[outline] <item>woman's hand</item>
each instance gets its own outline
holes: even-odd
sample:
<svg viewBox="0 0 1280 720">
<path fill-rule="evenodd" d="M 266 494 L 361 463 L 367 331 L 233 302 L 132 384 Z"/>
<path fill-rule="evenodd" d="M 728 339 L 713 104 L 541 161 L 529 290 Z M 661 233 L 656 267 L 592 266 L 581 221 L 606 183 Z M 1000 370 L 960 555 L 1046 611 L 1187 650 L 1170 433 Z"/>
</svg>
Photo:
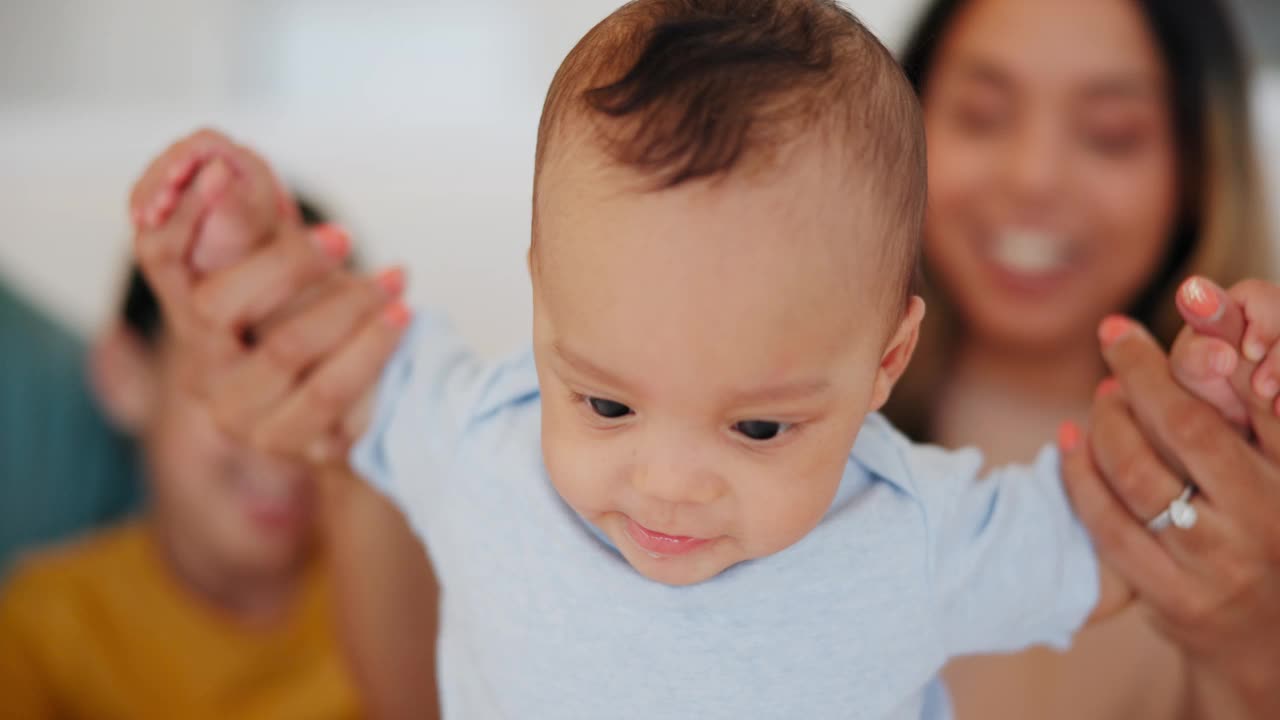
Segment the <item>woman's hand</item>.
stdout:
<svg viewBox="0 0 1280 720">
<path fill-rule="evenodd" d="M 1103 354 L 1117 381 L 1103 385 L 1093 411 L 1088 442 L 1064 461 L 1064 476 L 1075 507 L 1092 535 L 1101 558 L 1128 579 L 1158 626 L 1186 654 L 1194 670 L 1192 693 L 1200 717 L 1280 718 L 1280 423 L 1273 412 L 1273 401 L 1250 387 L 1258 364 L 1240 356 L 1226 378 L 1241 405 L 1241 417 L 1257 436 L 1256 446 L 1215 408 L 1179 385 L 1179 378 L 1207 384 L 1224 378 L 1205 371 L 1206 352 L 1224 345 L 1181 339 L 1172 364 L 1141 326 L 1114 318 L 1103 330 Z M 1199 489 L 1190 502 L 1195 512 L 1194 525 L 1150 530 L 1147 524 L 1168 508 L 1189 482 Z M 1198 331 L 1240 333 L 1243 327 L 1214 328 L 1212 322 L 1231 323 L 1222 317 L 1204 317 Z M 1280 295 L 1272 294 L 1274 308 L 1280 309 Z M 1233 337 L 1226 345 L 1239 347 L 1239 340 Z"/>
<path fill-rule="evenodd" d="M 185 385 L 197 401 L 208 407 L 221 429 L 231 438 L 277 455 L 314 460 L 334 458 L 360 430 L 362 401 L 368 399 L 408 320 L 408 310 L 398 301 L 404 285 L 403 272 L 393 269 L 372 278 L 360 278 L 341 267 L 351 246 L 344 232 L 333 226 L 308 228 L 279 201 L 279 187 L 269 166 L 252 152 L 211 131 L 201 131 L 173 145 L 153 163 L 138 182 L 131 199 L 139 261 L 162 305 L 169 351 L 179 359 Z"/>
</svg>

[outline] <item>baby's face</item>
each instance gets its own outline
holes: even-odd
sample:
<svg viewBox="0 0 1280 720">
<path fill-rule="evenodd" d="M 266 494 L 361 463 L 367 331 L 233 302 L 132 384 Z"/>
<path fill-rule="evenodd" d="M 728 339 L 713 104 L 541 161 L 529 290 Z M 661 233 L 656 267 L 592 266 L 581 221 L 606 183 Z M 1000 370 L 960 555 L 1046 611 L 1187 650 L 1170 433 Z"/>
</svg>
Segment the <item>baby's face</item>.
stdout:
<svg viewBox="0 0 1280 720">
<path fill-rule="evenodd" d="M 900 325 L 884 299 L 887 283 L 873 247 L 881 238 L 867 237 L 850 190 L 819 153 L 796 158 L 788 170 L 753 178 L 733 176 L 659 192 L 638 192 L 636 176 L 578 148 L 544 169 L 539 199 L 537 247 L 531 259 L 535 293 L 535 346 L 543 403 L 543 452 L 552 482 L 569 506 L 605 533 L 640 574 L 677 586 L 703 581 L 744 560 L 771 555 L 799 541 L 819 523 L 833 499 L 863 417 L 883 403 L 893 379 L 883 383 L 886 348 Z"/>
</svg>

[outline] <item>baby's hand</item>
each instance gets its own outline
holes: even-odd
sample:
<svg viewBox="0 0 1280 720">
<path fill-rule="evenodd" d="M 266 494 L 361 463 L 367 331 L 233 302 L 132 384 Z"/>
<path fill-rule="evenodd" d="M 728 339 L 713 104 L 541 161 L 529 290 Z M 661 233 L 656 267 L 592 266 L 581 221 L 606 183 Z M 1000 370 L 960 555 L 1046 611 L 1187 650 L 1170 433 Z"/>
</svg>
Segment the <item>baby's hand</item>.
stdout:
<svg viewBox="0 0 1280 720">
<path fill-rule="evenodd" d="M 1225 291 L 1206 278 L 1194 277 L 1184 283 L 1176 296 L 1179 310 L 1188 323 L 1175 342 L 1171 355 L 1175 375 L 1183 385 L 1218 408 L 1230 420 L 1247 431 L 1251 425 L 1250 416 L 1260 412 L 1280 414 L 1280 354 L 1277 343 L 1280 338 L 1280 286 L 1257 280 L 1246 280 Z"/>
</svg>

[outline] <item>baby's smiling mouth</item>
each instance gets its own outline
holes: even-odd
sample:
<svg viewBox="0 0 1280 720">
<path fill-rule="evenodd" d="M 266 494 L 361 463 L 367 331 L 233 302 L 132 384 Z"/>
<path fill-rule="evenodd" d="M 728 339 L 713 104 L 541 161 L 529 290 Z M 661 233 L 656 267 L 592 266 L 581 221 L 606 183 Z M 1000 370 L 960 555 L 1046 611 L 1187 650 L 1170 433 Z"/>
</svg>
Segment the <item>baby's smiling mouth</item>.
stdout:
<svg viewBox="0 0 1280 720">
<path fill-rule="evenodd" d="M 648 529 L 631 518 L 627 518 L 626 532 L 629 538 L 642 550 L 655 559 L 685 555 L 709 542 L 709 539 L 684 536 L 671 535 Z"/>
</svg>

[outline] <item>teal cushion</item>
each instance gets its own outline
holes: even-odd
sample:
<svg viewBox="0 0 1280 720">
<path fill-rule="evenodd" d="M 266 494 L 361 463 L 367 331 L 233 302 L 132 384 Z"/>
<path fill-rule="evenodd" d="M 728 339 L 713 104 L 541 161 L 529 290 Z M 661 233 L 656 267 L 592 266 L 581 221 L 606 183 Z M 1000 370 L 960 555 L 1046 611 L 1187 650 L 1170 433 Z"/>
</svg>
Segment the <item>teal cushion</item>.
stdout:
<svg viewBox="0 0 1280 720">
<path fill-rule="evenodd" d="M 112 428 L 96 406 L 86 375 L 84 343 L 22 300 L 0 282 L 0 574 L 19 550 L 66 537 L 120 518 L 136 507 L 140 495 L 139 466 L 132 442 Z"/>
</svg>

